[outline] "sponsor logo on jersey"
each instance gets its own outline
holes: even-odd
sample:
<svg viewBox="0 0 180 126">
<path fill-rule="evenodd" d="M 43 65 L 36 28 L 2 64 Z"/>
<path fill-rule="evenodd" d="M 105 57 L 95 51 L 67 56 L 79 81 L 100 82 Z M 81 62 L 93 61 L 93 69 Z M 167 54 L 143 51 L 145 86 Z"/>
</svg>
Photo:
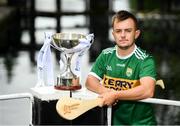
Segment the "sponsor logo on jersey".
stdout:
<svg viewBox="0 0 180 126">
<path fill-rule="evenodd" d="M 126 76 L 129 77 L 132 75 L 132 69 L 128 67 L 126 70 Z"/>
<path fill-rule="evenodd" d="M 121 67 L 125 67 L 125 64 L 116 64 L 116 66 Z"/>
<path fill-rule="evenodd" d="M 123 90 L 125 90 L 130 89 L 139 85 L 140 85 L 140 84 L 139 80 L 130 80 L 128 79 L 116 78 L 104 75 L 103 81 L 103 85 L 108 88 L 110 88 L 116 90 L 120 90 L 118 91 Z"/>
<path fill-rule="evenodd" d="M 106 68 L 108 71 L 112 71 L 112 67 L 108 65 L 107 64 Z"/>
</svg>

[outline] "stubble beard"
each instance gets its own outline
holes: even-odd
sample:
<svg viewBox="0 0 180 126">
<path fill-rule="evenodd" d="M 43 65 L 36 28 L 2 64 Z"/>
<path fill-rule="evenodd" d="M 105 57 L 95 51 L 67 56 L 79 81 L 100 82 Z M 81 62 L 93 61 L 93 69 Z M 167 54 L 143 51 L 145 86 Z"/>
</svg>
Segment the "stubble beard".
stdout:
<svg viewBox="0 0 180 126">
<path fill-rule="evenodd" d="M 123 50 L 127 50 L 133 46 L 135 42 L 131 43 L 130 45 L 124 46 L 117 45 L 119 49 Z"/>
</svg>

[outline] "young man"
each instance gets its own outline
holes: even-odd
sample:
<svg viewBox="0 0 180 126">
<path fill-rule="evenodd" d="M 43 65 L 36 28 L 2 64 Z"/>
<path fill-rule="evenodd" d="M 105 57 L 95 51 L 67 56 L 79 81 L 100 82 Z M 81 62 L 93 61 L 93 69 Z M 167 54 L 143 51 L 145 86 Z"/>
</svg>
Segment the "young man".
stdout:
<svg viewBox="0 0 180 126">
<path fill-rule="evenodd" d="M 112 124 L 115 125 L 156 125 L 156 121 L 151 104 L 145 103 L 135 102 L 138 100 L 153 97 L 156 79 L 155 63 L 153 58 L 143 50 L 136 46 L 135 41 L 140 35 L 140 30 L 138 29 L 138 25 L 136 17 L 132 14 L 127 11 L 122 10 L 118 12 L 113 16 L 112 21 L 113 32 L 112 33 L 117 46 L 103 50 L 96 60 L 88 76 L 86 83 L 86 87 L 90 90 L 95 92 L 99 94 L 99 97 L 101 97 L 104 105 L 113 105 L 113 115 Z"/>
</svg>

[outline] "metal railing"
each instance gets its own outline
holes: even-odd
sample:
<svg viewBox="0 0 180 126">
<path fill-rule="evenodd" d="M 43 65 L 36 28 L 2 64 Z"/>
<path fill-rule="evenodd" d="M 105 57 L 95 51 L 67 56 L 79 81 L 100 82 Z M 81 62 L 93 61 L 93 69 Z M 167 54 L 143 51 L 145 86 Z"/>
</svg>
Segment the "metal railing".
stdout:
<svg viewBox="0 0 180 126">
<path fill-rule="evenodd" d="M 153 98 L 148 98 L 146 99 L 145 99 L 137 101 L 137 102 L 141 102 L 154 104 L 169 105 L 176 106 L 180 106 L 180 101 L 172 100 L 163 99 Z M 107 112 L 107 122 L 108 124 L 106 125 L 111 126 L 111 121 L 112 111 L 112 107 L 110 107 L 112 106 L 108 107 Z"/>
<path fill-rule="evenodd" d="M 2 95 L 0 95 L 0 101 L 6 100 L 19 99 L 25 99 L 25 98 L 29 99 L 30 103 L 30 107 L 29 112 L 30 116 L 29 125 L 31 126 L 32 124 L 32 115 L 33 115 L 32 111 L 34 100 L 33 95 L 29 93 L 18 93 L 14 94 Z"/>
<path fill-rule="evenodd" d="M 139 100 L 139 102 L 151 103 L 156 104 L 169 105 L 176 106 L 180 106 L 180 101 L 172 100 L 163 99 L 151 98 L 146 98 L 148 99 Z"/>
<path fill-rule="evenodd" d="M 30 107 L 29 112 L 30 116 L 29 125 L 32 125 L 32 118 L 33 114 L 32 111 L 34 100 L 33 95 L 29 93 L 19 93 L 15 94 L 1 95 L 0 96 L 0 101 L 5 100 L 19 99 L 23 99 L 25 98 L 29 99 L 30 103 Z M 176 106 L 180 106 L 180 101 L 171 100 L 163 99 L 152 98 L 149 98 L 141 100 L 137 101 L 140 102 L 155 104 L 168 105 Z M 112 107 L 108 107 L 107 113 L 108 112 L 107 116 L 107 120 L 108 126 L 111 126 L 111 121 L 112 111 L 111 113 Z"/>
</svg>

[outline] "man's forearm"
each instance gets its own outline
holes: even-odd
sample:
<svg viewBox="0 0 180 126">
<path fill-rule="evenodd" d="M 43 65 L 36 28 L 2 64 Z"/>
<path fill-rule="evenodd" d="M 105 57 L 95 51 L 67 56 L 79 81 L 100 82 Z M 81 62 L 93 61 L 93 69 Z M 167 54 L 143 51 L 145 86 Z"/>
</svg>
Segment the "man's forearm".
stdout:
<svg viewBox="0 0 180 126">
<path fill-rule="evenodd" d="M 96 93 L 101 94 L 108 91 L 109 89 L 106 88 L 102 85 L 101 84 L 99 80 L 93 76 L 91 75 L 89 75 L 86 81 L 86 87 L 90 90 Z"/>
<path fill-rule="evenodd" d="M 132 89 L 121 91 L 114 91 L 116 92 L 115 95 L 117 96 L 115 96 L 117 100 L 139 100 L 151 97 L 153 97 L 153 93 L 149 93 L 148 89 L 147 89 L 142 86 L 138 86 Z"/>
</svg>

